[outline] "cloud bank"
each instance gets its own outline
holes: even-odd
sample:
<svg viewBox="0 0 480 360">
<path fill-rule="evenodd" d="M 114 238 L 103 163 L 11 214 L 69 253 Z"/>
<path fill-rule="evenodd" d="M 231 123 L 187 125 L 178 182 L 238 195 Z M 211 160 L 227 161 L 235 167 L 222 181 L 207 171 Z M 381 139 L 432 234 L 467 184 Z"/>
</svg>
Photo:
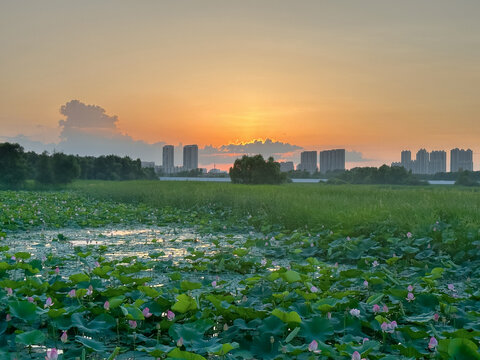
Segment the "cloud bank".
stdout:
<svg viewBox="0 0 480 360">
<path fill-rule="evenodd" d="M 145 161 L 154 161 L 160 166 L 162 162 L 162 148 L 165 142 L 158 142 L 151 144 L 141 140 L 135 140 L 127 134 L 123 134 L 117 126 L 118 119 L 116 115 L 110 115 L 101 107 L 97 105 L 89 105 L 77 100 L 72 100 L 60 107 L 60 113 L 65 117 L 59 121 L 60 139 L 58 143 L 45 143 L 34 140 L 27 136 L 21 135 L 14 137 L 4 137 L 2 141 L 19 142 L 27 151 L 44 152 L 62 151 L 68 154 L 72 154 L 96 156 L 114 154 L 121 156 L 129 156 L 135 159 L 139 158 Z M 266 140 L 258 139 L 248 142 L 231 143 L 219 146 L 207 145 L 199 148 L 199 164 L 203 167 L 211 167 L 216 164 L 222 167 L 233 164 L 236 158 L 246 155 L 260 154 L 266 158 L 272 156 L 278 161 L 293 161 L 296 165 L 300 159 L 301 146 L 267 138 Z M 363 158 L 362 153 L 357 151 L 346 151 L 346 163 L 360 163 L 372 160 Z M 182 165 L 183 158 L 182 151 L 182 144 L 175 145 L 175 165 Z"/>
</svg>

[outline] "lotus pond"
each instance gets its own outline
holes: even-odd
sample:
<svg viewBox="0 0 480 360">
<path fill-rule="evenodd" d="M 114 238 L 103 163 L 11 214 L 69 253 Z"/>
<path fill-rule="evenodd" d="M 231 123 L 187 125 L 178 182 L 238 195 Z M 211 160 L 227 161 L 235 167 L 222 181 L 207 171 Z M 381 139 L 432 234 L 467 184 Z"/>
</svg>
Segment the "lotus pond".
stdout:
<svg viewBox="0 0 480 360">
<path fill-rule="evenodd" d="M 480 359 L 480 235 L 478 229 L 450 224 L 440 218 L 417 233 L 380 224 L 377 231 L 351 234 L 340 228 L 328 228 L 287 230 L 278 223 L 252 227 L 262 221 L 249 215 L 232 221 L 228 209 L 209 207 L 187 211 L 170 207 L 162 208 L 92 199 L 74 192 L 0 192 L 0 358 L 17 359 L 201 359 Z"/>
</svg>

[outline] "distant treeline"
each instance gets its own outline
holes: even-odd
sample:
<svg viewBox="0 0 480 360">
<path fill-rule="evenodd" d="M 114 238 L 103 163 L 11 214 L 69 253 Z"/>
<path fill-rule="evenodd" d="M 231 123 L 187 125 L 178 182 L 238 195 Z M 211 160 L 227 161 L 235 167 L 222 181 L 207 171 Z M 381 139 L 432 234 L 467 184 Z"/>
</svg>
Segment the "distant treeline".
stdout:
<svg viewBox="0 0 480 360">
<path fill-rule="evenodd" d="M 34 180 L 37 184 L 50 185 L 66 184 L 76 179 L 105 180 L 124 180 L 157 179 L 153 168 L 142 168 L 140 159 L 134 160 L 128 157 L 121 157 L 113 155 L 96 157 L 90 156 L 77 156 L 58 153 L 49 154 L 45 152 L 41 154 L 33 152 L 26 152 L 19 144 L 11 143 L 0 143 L 0 187 L 7 188 L 21 188 L 27 180 Z"/>
<path fill-rule="evenodd" d="M 386 165 L 382 165 L 380 168 L 372 167 L 359 167 L 348 170 L 338 174 L 328 180 L 328 184 L 381 184 L 404 185 L 424 185 L 428 183 L 417 178 L 410 172 L 409 172 L 403 167 L 390 167 Z"/>
</svg>

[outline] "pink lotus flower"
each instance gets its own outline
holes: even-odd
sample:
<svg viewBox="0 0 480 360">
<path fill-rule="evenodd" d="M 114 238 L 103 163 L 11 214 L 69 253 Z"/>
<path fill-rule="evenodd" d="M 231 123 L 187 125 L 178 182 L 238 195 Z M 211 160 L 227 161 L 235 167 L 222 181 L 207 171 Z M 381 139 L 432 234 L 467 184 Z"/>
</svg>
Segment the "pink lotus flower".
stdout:
<svg viewBox="0 0 480 360">
<path fill-rule="evenodd" d="M 100 267 L 100 263 L 97 261 L 96 260 L 94 264 L 95 266 L 96 267 Z"/>
<path fill-rule="evenodd" d="M 387 313 L 388 313 L 389 310 L 387 305 L 384 305 L 382 309 L 382 312 Z"/>
<path fill-rule="evenodd" d="M 68 297 L 73 298 L 76 296 L 76 291 L 77 290 L 73 289 L 72 290 L 71 289 L 67 295 Z"/>
<path fill-rule="evenodd" d="M 94 286 L 90 285 L 87 290 L 86 296 L 87 295 L 89 296 L 92 295 L 93 291 L 93 287 Z"/>
<path fill-rule="evenodd" d="M 409 292 L 407 295 L 407 296 L 406 300 L 410 302 L 416 299 L 415 298 L 415 297 L 413 293 Z"/>
<path fill-rule="evenodd" d="M 314 286 L 313 285 L 310 289 L 311 292 L 313 293 L 317 293 L 318 292 L 318 288 Z"/>
<path fill-rule="evenodd" d="M 168 310 L 167 313 L 167 318 L 170 322 L 171 321 L 175 318 L 175 314 L 170 310 Z"/>
<path fill-rule="evenodd" d="M 409 285 L 407 288 L 407 289 L 409 292 L 413 292 L 414 289 L 412 285 Z"/>
<path fill-rule="evenodd" d="M 360 310 L 353 308 L 355 309 L 351 309 L 350 312 L 350 314 L 354 317 L 358 317 L 356 318 L 360 317 Z"/>
<path fill-rule="evenodd" d="M 368 341 L 369 341 L 369 338 L 363 338 L 362 344 L 363 344 Z"/>
<path fill-rule="evenodd" d="M 450 291 L 456 291 L 454 285 L 455 284 L 448 284 L 447 286 Z"/>
<path fill-rule="evenodd" d="M 109 311 L 110 307 L 109 301 L 107 301 L 109 300 L 105 301 L 104 305 L 104 309 L 108 311 Z"/>
<path fill-rule="evenodd" d="M 438 346 L 438 342 L 435 337 L 431 337 L 428 345 L 428 348 L 432 350 L 434 349 Z"/>
<path fill-rule="evenodd" d="M 361 356 L 359 352 L 357 351 L 356 351 L 352 354 L 352 358 L 350 359 L 355 360 L 361 360 Z"/>
<path fill-rule="evenodd" d="M 14 293 L 13 292 L 12 288 L 5 288 L 5 292 L 6 291 L 8 296 L 10 296 Z"/>
<path fill-rule="evenodd" d="M 12 318 L 10 314 L 7 314 L 5 319 L 7 322 L 11 321 Z"/>
<path fill-rule="evenodd" d="M 55 272 L 58 276 L 59 274 L 60 270 L 58 266 L 55 268 Z"/>
<path fill-rule="evenodd" d="M 184 343 L 183 337 L 180 337 L 178 341 L 177 340 L 177 345 L 178 347 L 182 347 Z"/>
<path fill-rule="evenodd" d="M 330 321 L 331 317 L 331 312 L 327 312 L 327 319 L 329 319 Z"/>
<path fill-rule="evenodd" d="M 32 297 L 27 297 L 27 301 L 33 303 L 34 302 L 34 298 Z"/>
<path fill-rule="evenodd" d="M 433 320 L 436 322 L 438 322 L 439 318 L 439 314 L 437 313 L 436 312 L 433 316 Z"/>
<path fill-rule="evenodd" d="M 261 261 L 261 265 L 264 266 L 268 263 L 267 262 L 266 259 L 262 259 Z"/>
<path fill-rule="evenodd" d="M 148 318 L 152 316 L 153 314 L 149 312 L 149 308 L 147 307 L 145 307 L 142 312 L 143 316 L 146 318 Z"/>
<path fill-rule="evenodd" d="M 68 338 L 67 331 L 63 331 L 62 336 L 61 334 L 60 340 L 63 342 L 61 343 L 66 343 Z"/>
<path fill-rule="evenodd" d="M 16 257 L 15 256 L 11 256 L 11 260 L 16 261 Z"/>
<path fill-rule="evenodd" d="M 45 308 L 50 307 L 54 304 L 51 298 L 52 297 L 48 297 L 46 300 L 44 307 Z"/>
<path fill-rule="evenodd" d="M 412 233 L 411 232 L 407 232 L 406 236 L 407 238 L 411 238 L 412 237 Z"/>
<path fill-rule="evenodd" d="M 51 348 L 53 349 L 47 349 L 45 359 L 48 360 L 57 360 L 58 358 L 58 352 L 56 348 Z"/>
<path fill-rule="evenodd" d="M 212 281 L 211 285 L 213 286 L 211 287 L 215 287 L 213 288 L 217 287 L 217 281 L 213 280 L 215 281 Z"/>
<path fill-rule="evenodd" d="M 368 287 L 369 284 L 367 280 L 363 280 L 365 281 L 363 283 L 364 287 Z"/>
<path fill-rule="evenodd" d="M 382 328 L 380 329 L 384 332 L 388 332 L 386 331 L 390 328 L 389 327 L 387 322 L 383 322 L 380 327 Z"/>
<path fill-rule="evenodd" d="M 373 312 L 376 313 L 380 312 L 380 306 L 378 304 L 374 304 L 372 308 Z"/>
<path fill-rule="evenodd" d="M 137 322 L 134 320 L 130 320 L 128 321 L 130 328 L 135 329 L 137 326 Z"/>
<path fill-rule="evenodd" d="M 318 347 L 318 342 L 315 340 L 314 340 L 309 344 L 308 349 L 311 352 L 317 351 Z"/>
<path fill-rule="evenodd" d="M 375 260 L 372 264 L 373 267 L 377 267 L 379 264 L 377 260 Z"/>
</svg>

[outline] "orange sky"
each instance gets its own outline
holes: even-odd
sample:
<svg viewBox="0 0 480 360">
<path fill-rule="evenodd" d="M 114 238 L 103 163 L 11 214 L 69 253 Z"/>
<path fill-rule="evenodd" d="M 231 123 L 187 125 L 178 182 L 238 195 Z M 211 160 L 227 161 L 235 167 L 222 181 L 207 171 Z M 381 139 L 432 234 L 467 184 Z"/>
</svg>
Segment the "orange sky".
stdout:
<svg viewBox="0 0 480 360">
<path fill-rule="evenodd" d="M 152 142 L 212 144 L 216 146 L 259 138 L 270 138 L 307 148 L 343 147 L 362 152 L 364 157 L 387 162 L 398 160 L 400 149 L 469 147 L 479 152 L 480 129 L 478 97 L 480 90 L 480 2 L 438 0 L 390 2 L 378 0 L 332 2 L 275 0 L 226 2 L 218 0 L 194 1 L 88 1 L 80 2 L 50 1 L 33 1 L 3 2 L 0 6 L 0 134 L 7 137 L 22 134 L 47 142 L 58 140 L 59 107 L 72 99 L 102 106 L 109 115 L 118 115 L 118 129 L 134 138 Z"/>
</svg>

